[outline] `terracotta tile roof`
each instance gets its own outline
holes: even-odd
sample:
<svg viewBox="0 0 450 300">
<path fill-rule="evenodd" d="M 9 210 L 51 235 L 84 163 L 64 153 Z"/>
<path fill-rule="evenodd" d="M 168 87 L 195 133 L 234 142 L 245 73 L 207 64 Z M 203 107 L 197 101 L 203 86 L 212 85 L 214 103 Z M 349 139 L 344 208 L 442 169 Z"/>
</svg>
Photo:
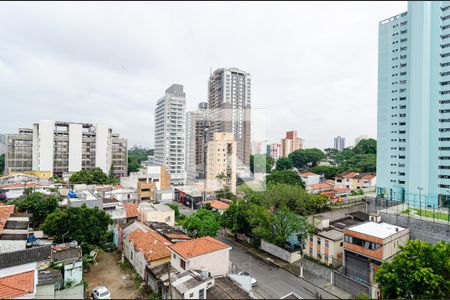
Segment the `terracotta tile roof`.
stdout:
<svg viewBox="0 0 450 300">
<path fill-rule="evenodd" d="M 5 189 L 22 188 L 28 187 L 26 188 L 33 187 L 40 187 L 44 186 L 43 184 L 35 183 L 29 183 L 25 184 L 21 183 L 16 183 L 14 184 L 0 185 L 0 188 Z"/>
<path fill-rule="evenodd" d="M 299 173 L 299 176 L 304 177 L 315 176 L 319 175 L 312 172 L 302 172 L 304 173 Z"/>
<path fill-rule="evenodd" d="M 210 204 L 211 207 L 220 210 L 225 210 L 229 208 L 229 204 L 224 203 L 218 200 L 212 200 L 210 201 L 205 202 L 209 204 Z"/>
<path fill-rule="evenodd" d="M 335 181 L 333 180 L 326 180 L 325 183 L 329 184 L 334 186 L 335 185 Z"/>
<path fill-rule="evenodd" d="M 30 271 L 0 278 L 0 299 L 11 299 L 21 297 L 34 292 L 34 270 Z"/>
<path fill-rule="evenodd" d="M 232 248 L 218 240 L 208 236 L 188 241 L 179 242 L 168 247 L 181 256 L 185 259 L 188 259 L 194 257 L 203 255 L 225 249 Z"/>
<path fill-rule="evenodd" d="M 172 233 L 167 233 L 165 234 L 168 238 L 173 239 L 191 239 L 188 235 L 184 234 Z"/>
<path fill-rule="evenodd" d="M 320 183 L 318 184 L 313 184 L 306 186 L 313 189 L 313 190 L 330 189 L 331 189 L 335 186 L 327 183 Z"/>
<path fill-rule="evenodd" d="M 134 245 L 137 250 L 143 253 L 147 261 L 149 262 L 157 260 L 168 257 L 170 257 L 171 253 L 168 248 L 171 243 L 164 243 L 157 239 L 155 239 L 153 235 L 149 232 L 145 232 L 139 229 L 132 233 L 127 236 L 126 239 L 131 241 Z"/>
<path fill-rule="evenodd" d="M 347 173 L 346 173 L 339 175 L 343 178 L 352 178 L 360 174 L 356 172 L 349 172 Z"/>
<path fill-rule="evenodd" d="M 334 188 L 333 190 L 338 193 L 350 191 L 352 189 L 346 188 Z"/>
<path fill-rule="evenodd" d="M 138 205 L 133 203 L 129 203 L 131 204 L 125 204 L 123 205 L 126 211 L 126 217 L 129 218 L 138 217 L 139 215 L 137 208 L 138 208 Z"/>
<path fill-rule="evenodd" d="M 6 205 L 4 206 L 0 206 L 0 234 L 1 234 L 4 228 L 7 221 L 10 216 L 14 211 L 14 205 Z"/>
<path fill-rule="evenodd" d="M 365 174 L 362 178 L 362 179 L 369 180 L 370 180 L 376 177 L 376 175 L 374 174 Z"/>
<path fill-rule="evenodd" d="M 113 185 L 112 188 L 115 189 L 123 189 L 123 186 L 119 184 L 117 185 Z"/>
</svg>

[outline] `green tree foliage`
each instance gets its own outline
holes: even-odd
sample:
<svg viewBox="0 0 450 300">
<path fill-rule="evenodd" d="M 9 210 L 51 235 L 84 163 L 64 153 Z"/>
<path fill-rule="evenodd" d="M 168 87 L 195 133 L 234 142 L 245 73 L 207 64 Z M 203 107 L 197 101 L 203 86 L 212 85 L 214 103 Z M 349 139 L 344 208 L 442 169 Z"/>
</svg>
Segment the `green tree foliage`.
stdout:
<svg viewBox="0 0 450 300">
<path fill-rule="evenodd" d="M 176 221 L 179 219 L 180 215 L 179 207 L 175 204 L 167 204 L 173 211 L 174 209 L 174 213 Z"/>
<path fill-rule="evenodd" d="M 153 149 L 149 149 L 136 146 L 133 146 L 132 148 L 128 150 L 128 174 L 131 172 L 136 172 L 138 171 L 140 167 L 140 163 L 148 159 L 148 156 L 153 154 Z"/>
<path fill-rule="evenodd" d="M 276 162 L 276 170 L 291 170 L 293 166 L 293 164 L 292 160 L 288 157 L 280 157 Z"/>
<path fill-rule="evenodd" d="M 266 176 L 266 183 L 267 185 L 280 183 L 292 185 L 300 187 L 305 188 L 305 185 L 300 176 L 295 172 L 291 170 L 274 170 L 272 173 Z"/>
<path fill-rule="evenodd" d="M 305 216 L 324 211 L 329 209 L 329 200 L 325 197 L 321 195 L 313 195 L 308 193 L 301 187 L 284 184 L 272 184 L 267 186 L 267 190 L 263 194 L 263 205 L 268 208 L 272 208 L 276 210 L 284 207 L 297 214 L 303 216 Z"/>
<path fill-rule="evenodd" d="M 321 175 L 323 174 L 326 180 L 327 179 L 334 179 L 336 175 L 337 174 L 339 173 L 339 169 L 338 167 L 330 166 L 316 166 L 312 171 L 317 174 Z"/>
<path fill-rule="evenodd" d="M 423 299 L 435 299 L 450 298 L 450 243 L 442 241 L 434 244 L 418 240 L 410 240 L 392 260 L 383 262 L 375 275 L 376 282 L 380 283 L 383 298 L 388 299 L 408 298 Z"/>
<path fill-rule="evenodd" d="M 110 236 L 108 232 L 108 225 L 113 224 L 109 214 L 97 208 L 90 209 L 84 204 L 80 207 L 68 207 L 65 209 L 60 209 L 48 215 L 44 222 L 42 223 L 41 228 L 45 233 L 53 236 L 56 243 L 62 242 L 64 234 L 64 242 L 75 240 L 81 245 L 84 253 L 88 253 L 93 245 L 101 245 L 109 242 Z"/>
<path fill-rule="evenodd" d="M 0 155 L 0 175 L 3 174 L 5 165 L 5 154 L 1 154 L 3 155 Z"/>
<path fill-rule="evenodd" d="M 242 200 L 238 201 L 234 200 L 230 205 L 230 207 L 226 210 L 222 216 L 222 225 L 230 229 L 234 234 L 239 233 L 250 235 L 252 234 L 253 229 L 267 226 L 270 220 L 270 211 L 266 208 L 251 201 L 247 200 Z"/>
<path fill-rule="evenodd" d="M 355 154 L 376 154 L 377 144 L 376 140 L 372 138 L 368 139 L 364 139 L 358 142 L 358 144 L 352 149 Z"/>
<path fill-rule="evenodd" d="M 250 156 L 250 168 L 251 172 L 255 173 L 255 165 L 256 167 L 256 171 L 260 173 L 261 172 L 263 172 L 270 173 L 274 163 L 273 158 L 265 154 L 256 154 Z"/>
<path fill-rule="evenodd" d="M 90 169 L 82 170 L 73 174 L 72 175 L 69 180 L 70 183 L 75 184 L 112 184 L 116 183 L 117 178 L 113 177 L 113 178 L 108 177 L 99 167 L 95 167 Z"/>
<path fill-rule="evenodd" d="M 28 211 L 33 214 L 33 226 L 37 227 L 44 221 L 47 216 L 57 210 L 58 204 L 62 199 L 61 195 L 53 194 L 49 195 L 45 195 L 39 192 L 32 192 L 23 198 L 15 200 L 12 204 L 14 204 L 20 212 Z"/>
<path fill-rule="evenodd" d="M 190 232 L 196 237 L 211 236 L 216 236 L 220 227 L 220 215 L 216 212 L 202 208 L 198 210 L 184 221 L 183 226 L 185 228 Z"/>
<path fill-rule="evenodd" d="M 283 207 L 279 209 L 272 215 L 270 224 L 267 228 L 263 237 L 274 244 L 281 245 L 287 241 L 289 237 L 293 234 L 303 234 L 305 237 L 309 227 L 309 226 L 306 218 L 298 215 L 292 212 L 288 209 Z"/>
<path fill-rule="evenodd" d="M 324 150 L 326 159 L 329 161 L 334 162 L 336 155 L 340 152 L 336 149 L 332 148 L 327 148 L 325 149 Z"/>
<path fill-rule="evenodd" d="M 315 148 L 312 148 L 308 149 L 301 149 L 291 152 L 288 157 L 292 160 L 293 166 L 300 170 L 301 169 L 306 169 L 316 167 L 320 160 L 325 159 L 325 155 L 323 151 L 319 149 Z"/>
</svg>

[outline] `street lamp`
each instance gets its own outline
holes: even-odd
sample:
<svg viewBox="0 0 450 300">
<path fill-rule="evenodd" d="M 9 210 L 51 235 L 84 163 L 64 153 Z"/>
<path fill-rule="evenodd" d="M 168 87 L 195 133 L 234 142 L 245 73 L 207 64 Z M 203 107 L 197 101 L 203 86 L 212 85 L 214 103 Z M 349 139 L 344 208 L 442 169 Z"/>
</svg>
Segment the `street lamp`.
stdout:
<svg viewBox="0 0 450 300">
<path fill-rule="evenodd" d="M 421 214 L 421 191 L 424 189 L 421 187 L 417 187 L 417 188 L 419 191 L 419 214 L 421 217 L 422 212 Z"/>
</svg>

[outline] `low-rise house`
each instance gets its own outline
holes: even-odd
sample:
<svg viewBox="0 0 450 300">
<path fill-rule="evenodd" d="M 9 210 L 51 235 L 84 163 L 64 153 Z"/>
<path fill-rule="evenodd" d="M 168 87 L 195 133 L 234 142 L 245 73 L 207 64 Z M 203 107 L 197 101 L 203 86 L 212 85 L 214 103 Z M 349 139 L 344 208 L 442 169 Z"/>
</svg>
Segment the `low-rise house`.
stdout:
<svg viewBox="0 0 450 300">
<path fill-rule="evenodd" d="M 38 183 L 40 179 L 36 176 L 31 175 L 22 173 L 14 173 L 16 174 L 12 174 L 0 177 L 0 185 L 7 185 L 28 182 L 26 183 L 33 182 Z"/>
<path fill-rule="evenodd" d="M 223 277 L 218 277 L 214 278 L 214 286 L 213 286 L 207 290 L 207 298 L 210 299 L 253 299 L 257 297 L 251 297 L 251 280 L 248 276 L 233 274 L 228 274 Z M 249 281 L 248 286 L 250 287 L 246 290 L 236 279 L 237 277 L 241 277 Z"/>
<path fill-rule="evenodd" d="M 216 200 L 212 200 L 205 202 L 210 205 L 212 210 L 215 211 L 219 212 L 220 216 L 221 215 L 229 208 L 229 204 L 222 202 L 224 201 Z"/>
<path fill-rule="evenodd" d="M 26 189 L 30 189 L 34 192 L 39 192 L 47 195 L 51 194 L 51 186 L 47 184 L 35 183 L 36 182 L 31 182 L 29 183 L 16 183 L 12 184 L 0 185 L 0 191 L 1 191 L 3 192 L 1 193 L 6 195 L 7 199 L 15 199 L 20 197 L 24 195 Z"/>
<path fill-rule="evenodd" d="M 0 253 L 11 252 L 25 249 L 27 244 L 27 240 L 33 233 L 29 226 L 30 222 L 29 214 L 19 213 L 14 213 L 15 205 L 5 205 L 0 207 Z"/>
<path fill-rule="evenodd" d="M 335 188 L 347 188 L 352 190 L 364 188 L 371 188 L 375 187 L 376 183 L 376 175 L 372 173 L 346 172 L 339 174 L 335 177 Z"/>
<path fill-rule="evenodd" d="M 201 208 L 204 194 L 202 192 L 198 187 L 199 186 L 191 185 L 193 186 L 188 186 L 178 187 L 174 189 L 174 201 L 178 202 L 188 207 L 193 209 L 197 209 Z"/>
<path fill-rule="evenodd" d="M 121 204 L 117 199 L 111 198 L 103 198 L 103 204 L 102 204 L 104 212 L 105 211 L 113 211 L 117 209 L 120 205 Z"/>
<path fill-rule="evenodd" d="M 167 247 L 172 244 L 154 231 L 150 229 L 146 230 L 146 231 L 138 229 L 128 235 L 123 240 L 123 251 L 124 255 L 135 269 L 138 274 L 146 281 L 146 269 L 148 265 L 151 268 L 169 262 L 170 260 L 171 253 Z"/>
<path fill-rule="evenodd" d="M 175 211 L 168 206 L 164 204 L 157 204 L 146 202 L 141 202 L 137 208 L 139 215 L 139 220 L 143 222 L 149 221 L 152 222 L 162 222 L 166 223 L 170 226 L 175 226 Z"/>
<path fill-rule="evenodd" d="M 320 184 L 320 178 L 321 176 L 312 172 L 301 172 L 303 173 L 299 173 L 299 175 L 305 184 L 306 185 Z"/>
<path fill-rule="evenodd" d="M 172 265 L 177 271 L 182 272 L 188 270 L 205 270 L 209 272 L 212 277 L 219 276 L 223 276 L 228 273 L 229 263 L 229 254 L 231 247 L 216 239 L 208 236 L 200 238 L 177 243 L 168 247 L 172 253 L 171 260 Z"/>
<path fill-rule="evenodd" d="M 63 207 L 65 206 L 70 207 L 80 207 L 84 204 L 89 208 L 96 208 L 103 209 L 103 202 L 102 198 L 96 195 L 92 191 L 88 190 L 80 190 L 76 191 L 69 191 L 64 199 L 58 204 Z"/>
<path fill-rule="evenodd" d="M 319 194 L 324 192 L 333 191 L 334 187 L 334 185 L 327 183 L 318 183 L 316 184 L 307 185 L 306 187 L 306 191 L 312 194 Z"/>
<path fill-rule="evenodd" d="M 384 261 L 392 259 L 393 256 L 400 251 L 400 247 L 405 245 L 409 239 L 409 229 L 382 222 L 377 222 L 370 221 L 363 223 L 348 227 L 344 229 L 344 271 L 346 275 L 363 284 L 368 285 L 373 284 L 375 275 L 379 267 Z M 376 295 L 377 288 L 371 290 L 372 297 Z"/>
<path fill-rule="evenodd" d="M 133 203 L 128 203 L 130 204 L 124 204 L 123 206 L 126 212 L 126 223 L 130 223 L 135 221 L 138 220 L 139 214 L 138 209 L 138 205 Z"/>
<path fill-rule="evenodd" d="M 316 230 L 315 234 L 310 233 L 306 245 L 304 254 L 322 263 L 335 267 L 343 265 L 344 239 L 344 235 L 343 231 L 346 227 L 362 223 L 369 220 L 369 215 L 361 212 L 356 212 L 350 214 L 345 217 L 329 223 L 329 219 L 317 218 L 314 219 L 314 225 Z"/>
<path fill-rule="evenodd" d="M 122 203 L 136 203 L 138 198 L 137 195 L 137 191 L 136 189 L 126 188 L 122 188 L 118 189 L 114 189 L 110 191 L 105 192 L 105 197 L 108 198 L 112 198 L 117 200 L 121 202 Z"/>
<path fill-rule="evenodd" d="M 207 272 L 202 271 L 198 270 L 187 270 L 187 271 L 175 273 L 170 273 L 170 275 L 165 274 L 160 278 L 165 286 L 171 285 L 169 290 L 165 294 L 167 299 L 206 299 L 207 291 L 210 287 L 214 286 L 214 278 L 210 277 Z"/>
</svg>

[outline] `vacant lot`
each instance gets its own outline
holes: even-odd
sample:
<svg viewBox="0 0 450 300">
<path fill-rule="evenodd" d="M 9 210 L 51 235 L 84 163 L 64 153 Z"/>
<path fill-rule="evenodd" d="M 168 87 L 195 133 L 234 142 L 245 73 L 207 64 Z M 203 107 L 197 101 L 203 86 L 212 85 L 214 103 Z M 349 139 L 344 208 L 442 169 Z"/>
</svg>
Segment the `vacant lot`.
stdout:
<svg viewBox="0 0 450 300">
<path fill-rule="evenodd" d="M 84 279 L 88 282 L 89 297 L 93 288 L 99 286 L 106 286 L 110 292 L 113 299 L 133 299 L 140 298 L 140 293 L 136 286 L 134 279 L 134 273 L 129 269 L 123 269 L 120 264 L 121 256 L 113 252 L 110 253 L 105 253 L 98 255 L 96 264 L 91 265 L 90 271 L 84 274 Z"/>
</svg>

